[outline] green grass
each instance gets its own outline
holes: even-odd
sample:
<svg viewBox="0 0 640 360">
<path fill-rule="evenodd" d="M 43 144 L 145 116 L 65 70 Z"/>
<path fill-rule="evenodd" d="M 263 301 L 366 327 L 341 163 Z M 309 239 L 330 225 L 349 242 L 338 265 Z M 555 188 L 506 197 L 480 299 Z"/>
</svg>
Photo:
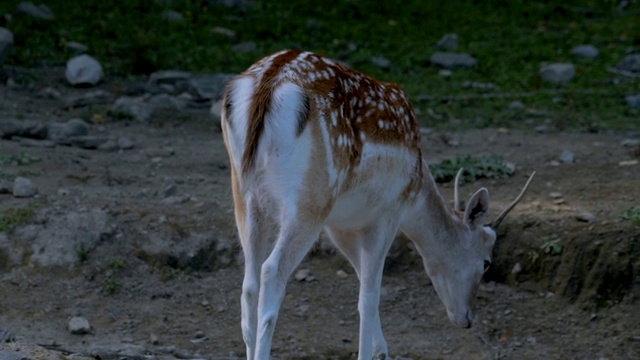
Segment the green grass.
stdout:
<svg viewBox="0 0 640 360">
<path fill-rule="evenodd" d="M 42 160 L 38 157 L 34 156 L 24 152 L 22 152 L 18 155 L 4 155 L 0 156 L 0 165 L 16 165 L 20 166 L 27 165 Z"/>
<path fill-rule="evenodd" d="M 453 181 L 459 169 L 463 169 L 460 181 L 462 183 L 470 183 L 482 178 L 497 179 L 505 178 L 513 175 L 513 169 L 506 166 L 502 158 L 496 155 L 492 155 L 477 157 L 467 155 L 452 160 L 448 159 L 436 164 L 430 166 L 430 170 L 435 181 L 441 183 Z"/>
<path fill-rule="evenodd" d="M 627 14 L 617 10 L 618 1 L 608 0 L 537 1 L 515 0 L 478 1 L 431 1 L 409 0 L 401 2 L 371 0 L 301 1 L 279 0 L 253 0 L 249 7 L 233 9 L 201 0 L 175 1 L 173 5 L 162 5 L 152 0 L 117 1 L 113 0 L 73 2 L 66 0 L 46 1 L 57 17 L 51 21 L 37 20 L 15 13 L 16 0 L 5 0 L 0 5 L 0 14 L 12 13 L 11 20 L 0 16 L 0 24 L 14 31 L 17 44 L 7 64 L 23 66 L 62 64 L 72 55 L 63 45 L 68 41 L 77 41 L 89 46 L 89 53 L 101 61 L 108 75 L 125 76 L 172 68 L 192 71 L 238 73 L 262 56 L 283 48 L 303 48 L 342 60 L 380 79 L 400 83 L 414 100 L 429 95 L 432 100 L 414 101 L 424 125 L 451 128 L 498 126 L 530 128 L 528 113 L 515 113 L 505 110 L 510 101 L 521 100 L 530 108 L 545 110 L 556 128 L 595 131 L 602 129 L 636 129 L 640 113 L 627 107 L 623 98 L 627 94 L 640 92 L 640 79 L 632 79 L 613 86 L 607 68 L 615 65 L 640 42 L 640 4 L 635 3 Z M 474 69 L 454 71 L 452 78 L 444 78 L 427 62 L 436 42 L 442 35 L 455 31 L 460 37 L 460 51 L 470 53 L 480 61 Z M 577 75 L 570 84 L 559 86 L 543 83 L 537 73 L 543 63 L 573 61 L 577 67 Z M 508 98 L 459 98 L 464 95 L 475 95 L 480 91 L 460 88 L 465 80 L 495 83 L 499 88 L 493 92 L 509 94 Z M 584 43 L 593 44 L 602 52 L 596 60 L 576 60 L 570 54 L 571 47 Z M 258 50 L 250 53 L 232 53 L 231 46 L 243 41 L 256 41 Z M 392 68 L 387 73 L 370 63 L 371 56 L 385 56 L 393 62 Z M 170 7 L 184 15 L 183 23 L 170 23 L 162 18 L 162 12 Z M 218 26 L 234 30 L 238 37 L 233 40 L 212 31 Z"/>
<path fill-rule="evenodd" d="M 637 225 L 640 225 L 640 206 L 634 206 L 624 211 L 621 215 L 624 220 L 628 220 L 632 222 Z"/>
<path fill-rule="evenodd" d="M 31 219 L 32 219 L 38 206 L 32 203 L 25 207 L 17 208 L 10 208 L 1 212 L 0 213 L 0 232 L 8 233 L 21 226 L 27 223 Z"/>
</svg>

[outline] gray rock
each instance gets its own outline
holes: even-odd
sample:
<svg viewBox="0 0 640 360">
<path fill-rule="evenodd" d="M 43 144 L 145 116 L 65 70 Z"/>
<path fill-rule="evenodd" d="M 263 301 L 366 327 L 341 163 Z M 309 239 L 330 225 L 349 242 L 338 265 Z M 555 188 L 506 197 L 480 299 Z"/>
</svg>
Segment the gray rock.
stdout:
<svg viewBox="0 0 640 360">
<path fill-rule="evenodd" d="M 616 67 L 621 70 L 625 71 L 634 72 L 640 72 L 640 53 L 635 53 L 637 54 L 632 54 L 628 55 L 622 60 L 618 63 Z"/>
<path fill-rule="evenodd" d="M 174 96 L 166 94 L 160 94 L 152 97 L 148 99 L 147 103 L 152 106 L 154 110 L 157 109 L 173 109 L 181 111 L 185 109 L 187 105 L 185 101 Z"/>
<path fill-rule="evenodd" d="M 599 50 L 595 47 L 592 45 L 580 45 L 575 47 L 571 50 L 571 54 L 576 57 L 592 59 L 598 57 L 599 55 Z"/>
<path fill-rule="evenodd" d="M 46 99 L 61 99 L 62 95 L 61 92 L 53 87 L 46 87 L 44 88 L 38 92 L 38 95 Z"/>
<path fill-rule="evenodd" d="M 212 75 L 205 75 L 192 78 L 189 82 L 189 92 L 197 98 L 215 101 L 221 99 L 227 82 L 235 75 L 229 74 L 214 74 Z"/>
<path fill-rule="evenodd" d="M 223 27 L 214 27 L 212 30 L 212 34 L 217 35 L 221 35 L 226 37 L 230 39 L 230 40 L 234 40 L 238 37 L 236 31 Z"/>
<path fill-rule="evenodd" d="M 43 4 L 37 5 L 31 2 L 22 2 L 17 5 L 16 10 L 21 13 L 40 19 L 47 20 L 51 20 L 55 17 L 53 13 L 50 8 Z"/>
<path fill-rule="evenodd" d="M 49 139 L 57 139 L 70 137 L 85 136 L 89 134 L 90 125 L 82 119 L 74 118 L 63 124 L 51 124 L 49 128 Z"/>
<path fill-rule="evenodd" d="M 576 220 L 583 222 L 592 223 L 594 223 L 597 219 L 596 215 L 588 211 L 581 211 L 575 215 Z"/>
<path fill-rule="evenodd" d="M 88 91 L 80 95 L 69 98 L 65 101 L 65 108 L 74 108 L 87 106 L 91 105 L 112 103 L 116 97 L 111 93 L 104 90 L 97 89 L 97 90 Z"/>
<path fill-rule="evenodd" d="M 640 138 L 629 138 L 621 141 L 621 146 L 626 147 L 632 147 L 639 146 L 640 144 Z"/>
<path fill-rule="evenodd" d="M 497 88 L 497 85 L 494 83 L 479 82 L 473 81 L 464 81 L 461 86 L 466 89 L 471 89 L 488 90 L 492 90 Z"/>
<path fill-rule="evenodd" d="M 184 18 L 182 14 L 174 10 L 167 10 L 163 12 L 162 17 L 166 20 L 170 21 L 171 22 L 178 23 L 183 22 Z"/>
<path fill-rule="evenodd" d="M 37 139 L 46 139 L 48 134 L 48 128 L 40 123 L 8 120 L 0 121 L 0 138 L 11 139 L 14 137 L 23 137 Z"/>
<path fill-rule="evenodd" d="M 70 41 L 65 43 L 65 47 L 71 51 L 77 54 L 82 54 L 87 52 L 88 48 L 87 46 L 78 42 L 74 41 Z"/>
<path fill-rule="evenodd" d="M 180 83 L 187 83 L 189 79 L 193 76 L 190 72 L 175 70 L 163 70 L 155 72 L 150 75 L 148 80 L 148 84 L 154 86 L 158 86 L 162 84 L 168 84 L 176 86 Z"/>
<path fill-rule="evenodd" d="M 45 224 L 29 225 L 15 230 L 14 235 L 18 241 L 28 247 L 28 253 L 31 254 L 30 261 L 39 266 L 60 266 L 77 264 L 81 260 L 79 252 L 89 253 L 103 241 L 107 241 L 114 235 L 114 228 L 111 224 L 113 219 L 106 210 L 94 209 L 83 212 L 70 211 L 63 214 L 51 213 L 45 215 L 46 220 Z"/>
<path fill-rule="evenodd" d="M 575 156 L 571 151 L 567 150 L 563 150 L 560 155 L 559 160 L 563 163 L 567 164 L 575 162 Z"/>
<path fill-rule="evenodd" d="M 14 137 L 13 140 L 17 140 L 21 146 L 27 147 L 42 148 L 53 148 L 57 145 L 55 141 L 46 140 L 32 139 L 28 138 Z"/>
<path fill-rule="evenodd" d="M 24 198 L 32 197 L 36 195 L 38 191 L 38 189 L 35 183 L 28 179 L 23 177 L 18 177 L 14 179 L 13 188 L 13 197 Z"/>
<path fill-rule="evenodd" d="M 574 65 L 570 63 L 554 63 L 542 67 L 540 70 L 540 75 L 543 79 L 545 81 L 556 84 L 561 84 L 568 83 L 575 75 L 576 70 Z"/>
<path fill-rule="evenodd" d="M 114 152 L 120 150 L 116 141 L 117 140 L 112 139 L 108 139 L 108 140 L 98 146 L 98 150 L 106 152 Z"/>
<path fill-rule="evenodd" d="M 95 86 L 100 82 L 103 76 L 103 72 L 102 67 L 98 61 L 92 57 L 86 54 L 82 54 L 72 58 L 67 62 L 65 74 L 67 80 L 71 85 L 78 86 L 84 86 L 88 85 Z"/>
<path fill-rule="evenodd" d="M 135 146 L 134 142 L 128 138 L 126 137 L 119 137 L 116 142 L 119 149 L 124 150 L 130 150 L 134 148 Z"/>
<path fill-rule="evenodd" d="M 436 46 L 437 50 L 445 50 L 449 51 L 456 50 L 458 47 L 458 35 L 455 33 L 451 33 L 449 34 L 445 34 L 441 39 L 437 41 Z"/>
<path fill-rule="evenodd" d="M 245 42 L 234 45 L 231 49 L 234 53 L 242 53 L 255 52 L 257 49 L 257 45 L 256 43 L 252 41 L 247 41 L 249 42 Z"/>
<path fill-rule="evenodd" d="M 525 108 L 525 106 L 523 102 L 518 100 L 514 101 L 513 100 L 510 104 L 509 102 L 508 108 L 509 110 L 516 111 L 524 110 Z"/>
<path fill-rule="evenodd" d="M 89 334 L 91 331 L 91 326 L 89 322 L 86 318 L 80 316 L 76 316 L 71 318 L 68 324 L 68 329 L 71 334 L 80 335 Z"/>
<path fill-rule="evenodd" d="M 541 124 L 534 127 L 534 130 L 539 133 L 550 133 L 553 131 L 553 127 L 549 124 L 548 124 L 544 123 L 546 124 Z"/>
<path fill-rule="evenodd" d="M 370 60 L 375 66 L 381 69 L 386 71 L 390 70 L 392 64 L 390 60 L 388 58 L 384 57 L 372 57 Z"/>
<path fill-rule="evenodd" d="M 13 48 L 14 44 L 14 36 L 12 32 L 4 27 L 0 27 L 0 66 L 4 62 L 9 55 Z"/>
<path fill-rule="evenodd" d="M 448 69 L 470 68 L 476 66 L 478 62 L 475 58 L 468 54 L 464 53 L 437 52 L 433 54 L 430 58 L 430 62 L 433 64 L 443 68 Z"/>
<path fill-rule="evenodd" d="M 125 96 L 119 98 L 112 106 L 110 112 L 116 115 L 127 117 L 142 122 L 148 122 L 151 118 L 153 111 L 153 107 L 145 102 L 142 98 L 138 98 Z"/>
<path fill-rule="evenodd" d="M 636 94 L 638 95 L 629 95 L 625 97 L 625 101 L 626 101 L 629 107 L 634 108 L 640 108 L 640 94 Z"/>
<path fill-rule="evenodd" d="M 108 141 L 108 138 L 101 136 L 97 136 L 87 135 L 85 136 L 77 136 L 63 139 L 59 140 L 59 143 L 76 147 L 84 149 L 91 149 L 89 150 L 99 149 L 102 145 Z"/>
</svg>

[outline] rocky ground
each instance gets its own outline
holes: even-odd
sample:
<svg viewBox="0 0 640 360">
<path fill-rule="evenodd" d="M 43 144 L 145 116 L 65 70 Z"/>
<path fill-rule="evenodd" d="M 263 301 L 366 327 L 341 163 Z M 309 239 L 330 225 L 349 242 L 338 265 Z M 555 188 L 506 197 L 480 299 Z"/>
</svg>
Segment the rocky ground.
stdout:
<svg viewBox="0 0 640 360">
<path fill-rule="evenodd" d="M 109 80 L 94 88 L 71 88 L 63 81 L 61 68 L 42 71 L 13 69 L 0 91 L 0 209 L 6 215 L 11 208 L 34 212 L 25 223 L 14 219 L 18 226 L 0 233 L 0 341 L 0 359 L 235 359 L 245 354 L 239 324 L 242 269 L 234 229 L 227 162 L 219 128 L 208 107 L 217 100 L 224 75 L 194 81 L 190 74 L 157 74 L 153 81 Z M 514 178 L 481 181 L 461 187 L 464 196 L 481 186 L 489 187 L 495 212 L 514 198 L 531 170 L 538 174 L 526 198 L 505 222 L 499 234 L 494 264 L 478 294 L 479 326 L 469 331 L 451 325 L 413 250 L 400 238 L 388 258 L 381 307 L 382 321 L 392 355 L 404 359 L 640 359 L 639 297 L 640 291 L 640 226 L 620 216 L 640 199 L 639 133 L 560 133 L 545 125 L 536 108 L 522 110 L 534 130 L 489 129 L 454 132 L 424 130 L 423 149 L 430 164 L 459 155 L 499 154 L 517 167 Z M 309 273 L 291 280 L 276 332 L 273 354 L 275 359 L 354 359 L 357 351 L 357 279 L 346 261 L 322 241 L 300 267 Z M 450 199 L 453 190 L 446 184 L 441 188 Z"/>
</svg>

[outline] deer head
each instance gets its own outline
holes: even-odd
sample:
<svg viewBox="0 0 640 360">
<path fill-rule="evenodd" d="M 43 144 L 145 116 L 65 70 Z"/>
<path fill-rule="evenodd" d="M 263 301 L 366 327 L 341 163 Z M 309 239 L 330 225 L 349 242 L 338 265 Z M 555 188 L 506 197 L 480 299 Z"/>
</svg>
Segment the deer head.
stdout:
<svg viewBox="0 0 640 360">
<path fill-rule="evenodd" d="M 454 206 L 452 216 L 446 221 L 442 221 L 431 236 L 438 239 L 440 246 L 429 246 L 430 252 L 423 253 L 424 265 L 436 291 L 446 307 L 449 318 L 454 323 L 462 327 L 471 327 L 475 321 L 474 302 L 478 286 L 484 274 L 491 267 L 492 255 L 492 250 L 496 240 L 496 231 L 499 224 L 524 196 L 535 174 L 532 173 L 521 191 L 514 201 L 510 204 L 492 221 L 485 223 L 489 207 L 489 195 L 487 189 L 481 188 L 472 195 L 463 208 L 460 207 L 459 196 L 459 182 L 463 169 L 459 169 L 454 181 Z"/>
</svg>

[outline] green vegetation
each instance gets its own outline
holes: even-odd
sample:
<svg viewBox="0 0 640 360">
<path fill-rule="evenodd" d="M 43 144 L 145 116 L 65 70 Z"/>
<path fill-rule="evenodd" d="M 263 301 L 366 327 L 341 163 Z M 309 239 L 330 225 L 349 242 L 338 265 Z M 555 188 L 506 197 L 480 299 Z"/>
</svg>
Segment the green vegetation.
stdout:
<svg viewBox="0 0 640 360">
<path fill-rule="evenodd" d="M 32 163 L 42 160 L 38 157 L 30 155 L 22 151 L 19 155 L 6 155 L 0 156 L 0 165 L 16 165 L 20 166 L 24 165 L 28 165 Z"/>
<path fill-rule="evenodd" d="M 622 217 L 623 219 L 632 221 L 635 225 L 640 225 L 640 206 L 634 206 L 627 210 L 622 213 Z"/>
<path fill-rule="evenodd" d="M 568 128 L 589 131 L 636 128 L 639 111 L 627 108 L 623 96 L 638 91 L 639 78 L 625 78 L 614 84 L 606 69 L 617 64 L 639 42 L 640 18 L 636 8 L 625 13 L 617 9 L 619 1 L 607 0 L 532 1 L 518 0 L 479 1 L 430 1 L 410 0 L 401 2 L 365 0 L 339 0 L 330 2 L 275 0 L 252 0 L 249 6 L 234 8 L 217 5 L 215 1 L 91 0 L 75 3 L 64 0 L 50 0 L 46 2 L 57 17 L 53 20 L 39 20 L 17 13 L 15 7 L 19 0 L 4 0 L 0 6 L 0 18 L 0 23 L 14 32 L 16 45 L 7 63 L 20 66 L 62 64 L 74 54 L 64 45 L 70 40 L 88 45 L 90 54 L 100 60 L 109 76 L 148 73 L 161 69 L 181 69 L 196 72 L 239 72 L 264 55 L 285 48 L 299 48 L 314 51 L 347 62 L 356 68 L 380 79 L 402 84 L 414 102 L 424 125 L 451 128 L 498 126 L 530 128 L 536 120 L 525 111 L 509 111 L 507 105 L 514 100 L 522 100 L 529 109 L 539 110 L 559 129 Z M 468 52 L 478 59 L 479 65 L 472 69 L 454 71 L 451 77 L 444 77 L 428 62 L 438 38 L 451 31 L 460 35 L 460 52 Z M 577 74 L 570 84 L 559 86 L 542 82 L 537 72 L 543 63 L 567 61 L 576 63 Z M 492 82 L 498 86 L 493 92 L 505 95 L 488 98 L 477 97 L 481 90 L 461 88 L 465 81 Z M 570 54 L 571 47 L 589 43 L 600 49 L 601 55 L 595 60 L 575 59 Z M 256 41 L 257 51 L 234 53 L 231 46 L 246 41 Z M 386 56 L 393 64 L 389 72 L 378 68 L 369 60 L 374 56 Z M 162 12 L 170 8 L 181 13 L 185 19 L 181 22 L 171 22 L 163 18 Z M 220 34 L 217 26 L 235 31 L 235 38 Z"/>
<path fill-rule="evenodd" d="M 18 227 L 27 223 L 35 215 L 35 211 L 37 208 L 37 204 L 32 203 L 27 206 L 20 208 L 10 208 L 0 213 L 0 232 L 10 232 Z"/>
<path fill-rule="evenodd" d="M 477 157 L 466 155 L 467 156 L 458 157 L 452 160 L 447 159 L 437 164 L 429 166 L 435 181 L 441 183 L 453 181 L 459 169 L 463 168 L 463 172 L 460 181 L 462 183 L 470 183 L 482 178 L 499 179 L 508 177 L 513 174 L 513 169 L 505 165 L 504 161 L 500 156 L 492 155 Z"/>
<path fill-rule="evenodd" d="M 108 264 L 110 269 L 115 270 L 120 270 L 124 268 L 125 267 L 125 263 L 124 259 L 117 257 L 115 257 L 110 259 Z"/>
<path fill-rule="evenodd" d="M 120 286 L 116 280 L 112 277 L 107 277 L 103 284 L 103 289 L 106 294 L 112 294 L 116 293 Z"/>
<path fill-rule="evenodd" d="M 541 248 L 544 252 L 545 253 L 551 255 L 558 255 L 562 253 L 562 245 L 560 244 L 560 240 L 557 236 L 553 235 L 555 236 L 549 236 L 545 237 L 542 239 L 544 242 Z"/>
<path fill-rule="evenodd" d="M 82 243 L 81 243 L 77 245 L 76 245 L 75 249 L 78 260 L 82 263 L 88 260 L 89 253 L 88 251 Z"/>
</svg>

